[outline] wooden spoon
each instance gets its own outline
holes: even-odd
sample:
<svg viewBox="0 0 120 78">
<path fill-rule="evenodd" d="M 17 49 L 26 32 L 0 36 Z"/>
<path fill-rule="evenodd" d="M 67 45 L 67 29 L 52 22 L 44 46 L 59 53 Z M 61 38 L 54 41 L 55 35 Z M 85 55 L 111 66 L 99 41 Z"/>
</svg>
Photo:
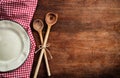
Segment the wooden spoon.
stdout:
<svg viewBox="0 0 120 78">
<path fill-rule="evenodd" d="M 37 19 L 33 22 L 33 28 L 38 32 L 40 36 L 41 44 L 43 44 L 43 37 L 42 32 L 44 25 L 42 21 L 43 20 Z M 49 77 L 51 73 L 50 74 L 50 70 L 47 57 L 46 52 L 45 50 L 44 55 L 45 61 L 48 74 Z M 40 66 L 41 65 L 38 66 L 37 67 L 35 71 L 36 72 L 40 71 L 38 70 Z M 43 60 L 39 60 L 40 64 L 41 64 L 41 61 Z M 36 74 L 37 76 L 37 73 Z"/>
<path fill-rule="evenodd" d="M 37 19 L 35 21 L 34 19 L 33 26 L 33 27 L 39 34 L 42 45 L 43 43 L 43 39 L 42 32 L 44 25 L 42 21 L 43 20 Z"/>
<path fill-rule="evenodd" d="M 44 41 L 43 46 L 43 47 L 46 47 L 46 45 L 50 31 L 50 30 L 52 26 L 53 25 L 57 22 L 58 16 L 58 14 L 51 12 L 50 12 L 46 14 L 45 20 L 48 26 L 47 30 Z M 39 56 L 39 60 L 37 66 L 37 71 L 39 69 L 40 61 L 41 59 L 42 61 L 43 52 L 44 54 L 45 49 L 43 48 L 41 51 L 41 55 Z M 37 78 L 37 73 L 39 72 L 35 72 L 34 78 Z"/>
</svg>

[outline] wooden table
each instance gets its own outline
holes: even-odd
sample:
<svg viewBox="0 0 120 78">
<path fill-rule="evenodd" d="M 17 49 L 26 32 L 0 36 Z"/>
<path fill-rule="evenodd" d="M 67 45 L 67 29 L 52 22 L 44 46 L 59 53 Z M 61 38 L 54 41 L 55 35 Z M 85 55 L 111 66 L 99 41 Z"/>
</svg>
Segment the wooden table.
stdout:
<svg viewBox="0 0 120 78">
<path fill-rule="evenodd" d="M 52 45 L 49 48 L 53 56 L 53 59 L 48 61 L 50 65 L 52 76 L 49 78 L 114 78 L 120 78 L 120 0 L 39 0 L 38 3 L 35 14 L 34 15 L 33 20 L 36 19 L 41 18 L 44 22 L 44 17 L 46 13 L 51 11 L 59 14 L 59 18 L 57 23 L 54 27 L 53 25 L 48 42 Z M 42 63 L 38 76 L 38 78 L 45 78 L 47 77 L 47 73 L 44 60 L 43 59 Z M 37 45 L 36 49 L 38 49 L 38 45 L 40 44 L 39 37 L 38 33 L 32 28 L 32 23 L 31 21 L 31 26 L 35 40 Z M 40 53 L 36 54 L 34 60 L 33 69 L 31 73 L 31 78 L 32 78 L 34 73 L 38 58 Z M 45 34 L 46 29 L 45 27 L 44 32 Z"/>
</svg>

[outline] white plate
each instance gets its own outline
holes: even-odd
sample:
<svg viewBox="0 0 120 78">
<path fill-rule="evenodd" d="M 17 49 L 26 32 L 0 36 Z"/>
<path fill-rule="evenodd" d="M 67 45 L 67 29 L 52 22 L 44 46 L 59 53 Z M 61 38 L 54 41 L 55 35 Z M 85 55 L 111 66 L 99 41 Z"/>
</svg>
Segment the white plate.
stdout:
<svg viewBox="0 0 120 78">
<path fill-rule="evenodd" d="M 0 23 L 0 72 L 4 72 L 16 69 L 17 68 L 23 64 L 27 58 L 28 54 L 29 56 L 30 48 L 30 41 L 29 37 L 27 33 L 21 25 L 15 22 L 7 20 L 1 20 Z"/>
</svg>

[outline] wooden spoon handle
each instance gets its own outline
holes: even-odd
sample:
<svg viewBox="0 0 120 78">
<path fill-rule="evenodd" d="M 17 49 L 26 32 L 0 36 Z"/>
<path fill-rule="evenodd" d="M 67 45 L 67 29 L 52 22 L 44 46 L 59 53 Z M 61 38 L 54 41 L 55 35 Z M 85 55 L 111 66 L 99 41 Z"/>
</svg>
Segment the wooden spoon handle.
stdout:
<svg viewBox="0 0 120 78">
<path fill-rule="evenodd" d="M 43 48 L 41 51 L 41 53 L 38 60 L 37 66 L 35 71 L 34 78 L 37 78 L 37 76 L 39 69 L 42 59 L 42 57 L 45 51 L 45 49 Z M 46 46 L 46 45 L 48 38 L 50 32 L 51 26 L 48 26 L 47 30 L 44 41 L 43 46 L 43 47 L 47 47 Z"/>
<path fill-rule="evenodd" d="M 47 57 L 46 51 L 45 49 L 44 56 L 44 57 L 46 65 L 48 76 L 51 76 L 50 70 Z M 43 43 L 43 37 L 42 32 L 43 31 L 39 32 L 41 43 L 42 45 Z"/>
<path fill-rule="evenodd" d="M 50 68 L 49 65 L 47 55 L 45 50 L 44 55 L 45 61 L 47 70 L 48 76 L 51 76 Z"/>
<path fill-rule="evenodd" d="M 37 76 L 39 69 L 42 59 L 43 54 L 45 50 L 46 49 L 43 49 L 42 48 L 41 53 L 39 57 L 39 58 L 36 69 L 35 70 L 34 78 L 37 78 Z"/>
</svg>

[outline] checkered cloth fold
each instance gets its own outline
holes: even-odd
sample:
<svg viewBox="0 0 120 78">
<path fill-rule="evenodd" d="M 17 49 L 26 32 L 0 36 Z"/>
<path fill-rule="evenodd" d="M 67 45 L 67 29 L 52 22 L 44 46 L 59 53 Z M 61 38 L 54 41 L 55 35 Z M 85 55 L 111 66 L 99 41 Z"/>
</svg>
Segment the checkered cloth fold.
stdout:
<svg viewBox="0 0 120 78">
<path fill-rule="evenodd" d="M 31 20 L 33 16 L 33 14 L 35 10 L 37 4 L 37 0 L 0 0 L 0 20 L 4 20 L 2 19 L 15 21 L 17 22 L 23 26 L 27 32 L 30 38 L 31 43 L 31 47 L 30 51 L 31 50 L 29 55 L 27 59 L 24 64 L 15 70 L 9 72 L 3 73 L 1 71 L 0 75 L 0 78 L 3 78 L 1 77 L 6 78 L 30 78 L 30 74 L 32 67 L 34 55 L 35 47 L 36 46 L 35 43 L 31 30 L 30 25 Z"/>
</svg>

